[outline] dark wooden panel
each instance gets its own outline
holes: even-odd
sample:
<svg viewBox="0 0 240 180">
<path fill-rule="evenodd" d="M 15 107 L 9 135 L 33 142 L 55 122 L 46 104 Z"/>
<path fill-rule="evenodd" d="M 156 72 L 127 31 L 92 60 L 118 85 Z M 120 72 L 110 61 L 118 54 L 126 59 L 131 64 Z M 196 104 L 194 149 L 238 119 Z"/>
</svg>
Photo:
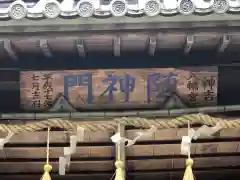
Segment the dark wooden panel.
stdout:
<svg viewBox="0 0 240 180">
<path fill-rule="evenodd" d="M 0 82 L 3 81 L 19 81 L 19 71 L 15 70 L 0 70 Z"/>
<path fill-rule="evenodd" d="M 19 83 L 15 83 L 18 82 L 19 82 L 19 71 L 5 70 L 0 70 L 0 100 L 1 98 L 0 105 L 0 112 L 9 112 L 10 109 L 12 112 L 17 111 L 19 111 L 19 107 L 18 103 L 20 103 L 20 88 Z"/>
<path fill-rule="evenodd" d="M 240 76 L 240 67 L 234 66 L 222 66 L 224 67 L 219 67 L 219 76 L 218 89 L 219 94 L 218 96 L 220 105 L 229 105 L 240 104 L 240 98 L 239 94 L 240 90 L 240 81 L 238 80 Z"/>
<path fill-rule="evenodd" d="M 128 160 L 127 165 L 128 171 L 151 170 L 156 170 L 181 169 L 185 169 L 185 163 L 186 159 L 183 158 L 179 159 L 157 159 L 135 160 Z M 239 157 L 231 156 L 228 157 L 194 158 L 194 164 L 193 168 L 208 168 L 227 167 L 231 167 L 240 166 Z M 27 162 L 21 161 L 23 162 L 0 162 L 0 173 L 18 173 L 29 172 L 27 173 L 36 172 L 42 172 L 42 169 L 45 162 Z M 114 161 L 71 161 L 71 165 L 68 171 L 71 172 L 97 171 L 111 171 L 115 170 Z M 58 172 L 58 162 L 50 162 L 53 167 L 52 172 Z"/>
<path fill-rule="evenodd" d="M 175 156 L 173 155 L 180 156 L 180 143 L 178 144 L 171 144 L 149 145 L 137 145 L 131 146 L 126 149 L 126 155 L 129 156 Z M 227 153 L 240 153 L 239 142 L 222 142 L 220 143 L 194 143 L 191 147 L 191 151 L 192 155 L 210 154 Z M 4 150 L 3 157 L 5 155 L 9 158 L 25 158 L 34 159 L 45 158 L 46 154 L 46 147 L 5 147 Z M 113 146 L 78 146 L 75 152 L 72 156 L 73 158 L 90 157 L 114 157 L 115 151 Z M 50 147 L 50 158 L 58 158 L 59 156 L 63 156 L 63 147 Z"/>
<path fill-rule="evenodd" d="M 19 110 L 20 96 L 19 98 L 20 94 L 20 93 L 19 89 L 12 90 L 6 89 L 5 88 L 7 87 L 5 87 L 1 90 L 0 91 L 0 100 L 1 98 L 0 105 L 0 112 L 2 113 L 7 112 L 5 113 L 10 112 L 19 112 L 20 108 Z"/>
</svg>

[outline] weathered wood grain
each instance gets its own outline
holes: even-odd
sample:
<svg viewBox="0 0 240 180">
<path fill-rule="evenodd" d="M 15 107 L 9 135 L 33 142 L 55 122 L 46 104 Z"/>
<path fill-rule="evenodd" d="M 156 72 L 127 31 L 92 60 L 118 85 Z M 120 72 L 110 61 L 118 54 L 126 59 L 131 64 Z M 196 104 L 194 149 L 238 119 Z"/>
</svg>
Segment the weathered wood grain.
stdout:
<svg viewBox="0 0 240 180">
<path fill-rule="evenodd" d="M 142 171 L 134 172 L 128 172 L 127 177 L 128 179 L 135 180 L 160 180 L 158 179 L 164 180 L 168 179 L 173 180 L 178 180 L 183 178 L 183 170 L 177 171 L 176 170 L 172 171 L 161 171 L 157 170 L 159 171 L 149 172 L 140 172 Z M 234 179 L 234 180 L 238 178 L 240 173 L 238 169 L 218 169 L 200 170 L 194 169 L 194 176 L 198 179 L 209 179 L 213 180 L 222 179 Z M 95 179 L 102 180 L 111 179 L 113 176 L 113 172 L 101 173 L 103 172 L 94 173 L 88 174 L 90 173 L 81 172 L 83 173 L 77 173 L 71 174 L 69 173 L 64 176 L 60 176 L 56 173 L 51 173 L 51 175 L 52 179 L 56 180 L 80 180 L 78 179 L 85 180 L 90 180 Z M 40 179 L 42 174 L 43 173 L 31 174 L 33 173 L 29 174 L 27 173 L 25 174 L 17 174 L 1 175 L 1 180 L 33 180 Z"/>
<path fill-rule="evenodd" d="M 180 143 L 178 144 L 169 144 L 147 145 L 134 145 L 126 148 L 126 156 L 167 156 L 180 155 Z M 210 143 L 196 143 L 192 144 L 191 149 L 191 154 L 194 155 L 206 154 L 229 153 L 236 153 L 240 152 L 240 146 L 239 148 L 240 141 L 238 142 L 232 142 Z M 4 150 L 7 158 L 28 158 L 32 159 L 45 158 L 46 154 L 46 147 L 5 147 Z M 91 157 L 115 157 L 115 153 L 114 146 L 85 146 L 83 147 L 77 147 L 76 152 L 72 156 L 72 158 Z M 63 156 L 63 147 L 50 147 L 50 158 L 58 158 L 59 156 Z"/>
<path fill-rule="evenodd" d="M 126 150 L 127 156 L 165 156 L 180 155 L 180 142 L 182 136 L 187 134 L 187 128 L 183 128 L 181 129 L 172 129 L 160 130 L 156 132 L 153 136 L 145 138 L 140 139 L 139 142 L 144 142 L 157 140 L 162 144 L 148 145 L 135 145 L 127 148 Z M 46 143 L 46 132 L 42 132 L 26 133 L 21 133 L 17 135 L 13 136 L 9 143 L 11 147 L 5 146 L 4 151 L 0 151 L 0 158 L 8 157 L 9 158 L 45 158 L 45 147 L 34 147 L 34 144 L 41 144 Z M 106 132 L 96 132 L 94 133 L 86 132 L 84 137 L 84 141 L 85 145 L 81 147 L 81 142 L 79 145 L 75 154 L 73 154 L 72 158 L 87 157 L 114 157 L 115 153 L 114 146 L 109 144 L 108 146 L 100 143 L 111 143 L 110 138 L 113 134 Z M 235 142 L 223 142 L 215 143 L 211 142 L 205 143 L 193 143 L 191 149 L 192 154 L 204 154 L 227 153 L 234 153 L 240 151 L 240 146 L 239 148 L 240 141 Z M 51 143 L 58 143 L 60 147 L 51 147 L 50 152 L 50 158 L 57 158 L 63 155 L 63 147 L 68 146 L 63 143 L 68 143 L 70 134 L 65 132 L 52 131 L 50 137 Z M 213 139 L 219 139 L 240 138 L 240 131 L 232 129 L 224 129 L 216 136 L 206 137 L 202 136 L 200 139 L 212 140 Z M 136 135 L 139 130 L 128 130 L 126 133 L 126 137 L 133 139 Z M 164 144 L 172 140 L 178 140 L 179 143 L 173 144 Z M 24 143 L 27 147 L 19 147 L 17 146 Z M 91 143 L 97 143 L 99 146 L 92 146 Z M 0 137 L 4 137 L 5 134 L 2 133 Z"/>
<path fill-rule="evenodd" d="M 162 141 L 177 140 L 181 140 L 182 136 L 187 135 L 187 128 L 181 128 L 179 129 L 169 129 L 159 130 L 150 137 L 145 137 L 138 140 L 141 141 L 151 141 L 155 140 Z M 29 144 L 42 143 L 46 143 L 47 136 L 46 138 L 47 133 L 43 131 L 39 131 L 41 132 L 32 132 L 22 133 L 15 135 L 10 139 L 9 143 L 12 144 Z M 86 131 L 84 135 L 84 143 L 102 143 L 111 142 L 110 138 L 113 134 L 112 133 L 99 131 L 100 132 L 92 132 Z M 236 129 L 224 129 L 220 131 L 220 132 L 213 136 L 200 136 L 199 139 L 223 139 L 236 138 L 240 138 L 240 130 Z M 75 134 L 66 132 L 59 131 L 51 131 L 50 134 L 50 142 L 53 143 L 65 143 L 69 141 L 69 136 Z M 136 136 L 138 131 L 144 131 L 142 130 L 127 130 L 126 132 L 126 136 L 127 138 L 132 139 Z M 0 137 L 3 138 L 8 134 L 0 132 Z"/>
<path fill-rule="evenodd" d="M 159 159 L 137 160 L 128 160 L 127 165 L 128 171 L 149 170 L 157 170 L 180 169 L 185 169 L 185 163 L 186 159 L 183 158 L 179 159 Z M 212 168 L 221 167 L 240 166 L 239 157 L 231 156 L 229 157 L 224 157 L 218 158 L 220 157 L 202 158 L 194 158 L 194 168 Z M 37 172 L 41 172 L 45 162 L 0 162 L 0 173 L 8 173 Z M 95 171 L 109 171 L 115 169 L 114 165 L 114 161 L 72 161 L 70 167 L 69 172 L 74 172 Z M 58 162 L 51 162 L 53 168 L 53 172 L 58 172 Z"/>
</svg>

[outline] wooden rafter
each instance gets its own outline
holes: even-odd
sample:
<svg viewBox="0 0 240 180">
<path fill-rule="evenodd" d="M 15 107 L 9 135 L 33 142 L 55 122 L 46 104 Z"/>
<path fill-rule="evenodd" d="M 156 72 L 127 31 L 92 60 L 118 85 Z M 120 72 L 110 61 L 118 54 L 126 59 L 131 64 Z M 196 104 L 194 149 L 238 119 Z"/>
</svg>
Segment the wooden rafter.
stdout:
<svg viewBox="0 0 240 180">
<path fill-rule="evenodd" d="M 190 53 L 191 50 L 194 43 L 194 36 L 192 35 L 187 35 L 184 46 L 184 54 L 186 54 Z"/>
<path fill-rule="evenodd" d="M 85 47 L 84 42 L 84 40 L 82 39 L 78 39 L 74 41 L 76 42 L 76 44 L 77 52 L 78 50 L 78 55 L 81 57 L 85 57 L 86 55 Z"/>
<path fill-rule="evenodd" d="M 150 56 L 154 56 L 156 49 L 157 44 L 157 40 L 156 36 L 151 36 L 150 35 L 149 40 L 148 52 Z"/>
<path fill-rule="evenodd" d="M 50 58 L 53 56 L 49 45 L 48 42 L 49 41 L 45 39 L 41 39 L 40 41 L 39 39 L 39 46 L 41 50 L 45 57 Z"/>
<path fill-rule="evenodd" d="M 19 59 L 17 53 L 15 51 L 11 42 L 11 40 L 7 39 L 3 40 L 1 42 L 3 46 L 4 49 L 12 60 L 17 61 Z"/>
<path fill-rule="evenodd" d="M 115 37 L 114 36 L 113 43 L 113 52 L 114 56 L 120 56 L 121 54 L 121 37 L 119 36 Z"/>
<path fill-rule="evenodd" d="M 231 41 L 231 36 L 229 35 L 223 35 L 223 36 L 220 41 L 218 47 L 218 52 L 220 53 L 224 52 L 227 48 Z"/>
</svg>

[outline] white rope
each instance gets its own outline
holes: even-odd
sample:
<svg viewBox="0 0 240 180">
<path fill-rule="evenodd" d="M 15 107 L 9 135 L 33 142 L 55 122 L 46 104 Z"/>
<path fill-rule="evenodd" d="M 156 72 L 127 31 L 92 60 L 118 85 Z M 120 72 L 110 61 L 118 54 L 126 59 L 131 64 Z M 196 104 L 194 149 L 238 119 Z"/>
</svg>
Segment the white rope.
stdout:
<svg viewBox="0 0 240 180">
<path fill-rule="evenodd" d="M 46 163 L 49 164 L 49 160 L 50 148 L 50 127 L 48 127 L 47 136 L 47 143 L 46 156 Z"/>
</svg>

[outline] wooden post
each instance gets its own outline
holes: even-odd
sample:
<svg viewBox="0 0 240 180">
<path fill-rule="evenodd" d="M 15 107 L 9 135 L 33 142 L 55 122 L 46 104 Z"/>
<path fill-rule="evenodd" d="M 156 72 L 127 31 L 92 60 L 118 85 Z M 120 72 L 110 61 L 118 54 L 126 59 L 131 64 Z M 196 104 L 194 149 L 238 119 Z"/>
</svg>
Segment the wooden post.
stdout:
<svg viewBox="0 0 240 180">
<path fill-rule="evenodd" d="M 124 178 L 125 180 L 125 173 L 126 175 L 125 171 L 126 163 L 125 148 L 125 142 L 119 142 L 118 144 L 117 142 L 115 147 L 116 153 L 116 161 L 122 161 L 124 165 L 123 172 Z M 125 137 L 125 125 L 120 122 L 118 125 L 118 131 L 120 135 L 120 137 Z"/>
</svg>

